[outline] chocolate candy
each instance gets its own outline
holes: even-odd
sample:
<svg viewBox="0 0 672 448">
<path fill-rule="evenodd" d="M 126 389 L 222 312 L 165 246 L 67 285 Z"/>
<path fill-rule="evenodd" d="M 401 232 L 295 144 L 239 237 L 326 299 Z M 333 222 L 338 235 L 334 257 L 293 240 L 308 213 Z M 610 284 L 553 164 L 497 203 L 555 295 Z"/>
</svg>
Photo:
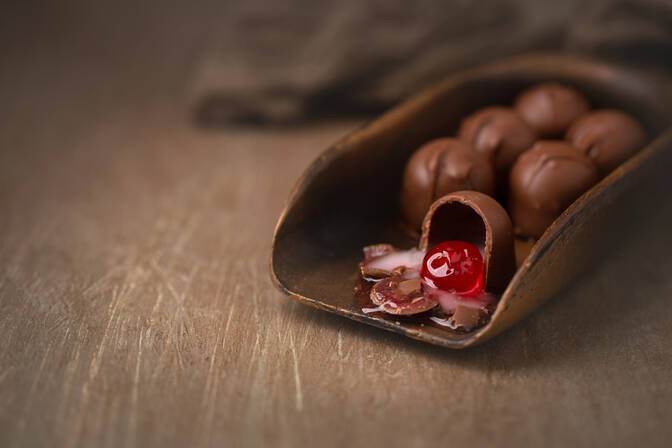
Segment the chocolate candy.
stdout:
<svg viewBox="0 0 672 448">
<path fill-rule="evenodd" d="M 548 226 L 577 198 L 596 183 L 599 178 L 597 168 L 589 158 L 566 142 L 560 141 L 539 141 L 528 151 L 519 157 L 512 169 L 510 176 L 510 210 L 516 234 L 536 238 L 542 235 Z"/>
<path fill-rule="evenodd" d="M 497 176 L 506 180 L 508 176 L 508 171 L 513 163 L 520 154 L 531 147 L 536 139 L 534 132 L 513 109 L 504 107 L 487 107 L 476 112 L 463 120 L 458 133 L 459 138 L 481 153 L 485 154 L 494 166 Z"/>
<path fill-rule="evenodd" d="M 571 124 L 588 111 L 589 105 L 585 97 L 575 90 L 557 83 L 544 83 L 532 87 L 522 92 L 515 101 L 514 108 L 528 125 L 542 138 L 562 137 Z"/>
<path fill-rule="evenodd" d="M 443 196 L 432 204 L 422 224 L 422 233 L 419 247 L 421 251 L 425 251 L 441 242 L 455 240 L 468 242 L 482 249 L 484 264 L 484 282 L 486 292 L 499 293 L 503 291 L 510 280 L 516 268 L 515 264 L 512 225 L 507 213 L 499 203 L 487 195 L 474 191 L 460 191 Z"/>
<path fill-rule="evenodd" d="M 476 190 L 490 195 L 494 194 L 495 180 L 492 167 L 486 158 L 461 141 L 451 138 L 441 138 L 430 142 L 419 148 L 410 158 L 405 168 L 403 179 L 401 195 L 401 209 L 404 220 L 412 229 L 419 229 L 426 212 L 433 201 L 445 194 L 459 190 Z"/>
<path fill-rule="evenodd" d="M 604 109 L 588 113 L 573 124 L 566 134 L 566 138 L 572 145 L 580 150 L 596 164 L 602 175 L 606 175 L 641 149 L 646 142 L 646 133 L 640 124 L 628 114 L 617 110 Z"/>
</svg>

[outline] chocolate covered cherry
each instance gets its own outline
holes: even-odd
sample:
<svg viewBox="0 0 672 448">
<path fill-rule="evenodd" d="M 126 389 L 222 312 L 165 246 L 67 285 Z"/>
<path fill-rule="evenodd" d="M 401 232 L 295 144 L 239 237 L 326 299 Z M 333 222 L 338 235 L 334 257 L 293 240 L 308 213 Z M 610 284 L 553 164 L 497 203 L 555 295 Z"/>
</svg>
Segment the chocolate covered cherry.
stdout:
<svg viewBox="0 0 672 448">
<path fill-rule="evenodd" d="M 606 175 L 641 149 L 646 144 L 646 133 L 640 124 L 631 116 L 619 110 L 602 109 L 588 113 L 574 123 L 567 132 L 566 139 L 575 147 L 585 154 L 595 163 L 602 175 Z"/>
<path fill-rule="evenodd" d="M 599 180 L 598 169 L 590 158 L 566 142 L 549 140 L 547 141 L 538 141 L 533 147 L 518 158 L 513 167 L 510 176 L 510 212 L 516 234 L 538 239 L 563 211 Z"/>
<path fill-rule="evenodd" d="M 553 82 L 548 82 L 533 86 L 522 92 L 514 102 L 514 108 L 528 125 L 542 138 L 553 138 L 562 136 L 572 123 L 589 111 L 589 104 L 586 98 L 573 88 Z"/>
<path fill-rule="evenodd" d="M 494 106 L 479 110 L 463 120 L 458 133 L 460 139 L 473 147 L 476 151 L 485 155 L 493 163 L 500 182 L 508 177 L 508 171 L 518 156 L 531 147 L 536 139 L 535 133 L 512 108 Z"/>
<path fill-rule="evenodd" d="M 493 195 L 495 191 L 495 175 L 489 159 L 465 143 L 453 138 L 440 138 L 424 144 L 411 156 L 405 168 L 402 183 L 400 202 L 402 215 L 405 223 L 413 230 L 419 230 L 429 207 L 437 199 L 449 193 L 461 190 L 474 190 L 482 192 L 488 195 Z"/>
<path fill-rule="evenodd" d="M 483 288 L 483 277 L 484 267 L 483 258 L 478 248 L 472 244 L 462 241 L 445 241 L 431 248 L 425 255 L 421 270 L 421 277 L 424 283 L 431 288 L 462 294 L 479 293 Z"/>
</svg>

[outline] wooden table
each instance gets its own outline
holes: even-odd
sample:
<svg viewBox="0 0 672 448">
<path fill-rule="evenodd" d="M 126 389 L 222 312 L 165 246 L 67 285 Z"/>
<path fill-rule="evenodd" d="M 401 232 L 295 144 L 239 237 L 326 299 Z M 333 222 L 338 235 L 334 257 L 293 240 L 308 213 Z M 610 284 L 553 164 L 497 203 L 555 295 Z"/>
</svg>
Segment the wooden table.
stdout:
<svg viewBox="0 0 672 448">
<path fill-rule="evenodd" d="M 49 21 L 38 21 L 26 33 L 19 22 L 8 30 L 0 79 L 0 417 L 0 446 L 396 446 L 670 446 L 672 437 L 672 238 L 670 213 L 651 213 L 650 233 L 624 236 L 623 248 L 524 322 L 481 347 L 459 352 L 438 348 L 365 326 L 294 303 L 273 288 L 268 275 L 269 244 L 275 220 L 296 177 L 319 152 L 358 123 L 317 124 L 300 128 L 204 130 L 192 125 L 190 94 L 199 46 L 207 42 L 207 30 L 217 23 L 206 14 L 171 10 L 156 21 L 148 11 L 130 11 L 121 27 L 104 12 L 86 14 L 74 27 L 69 12 L 55 7 Z"/>
</svg>

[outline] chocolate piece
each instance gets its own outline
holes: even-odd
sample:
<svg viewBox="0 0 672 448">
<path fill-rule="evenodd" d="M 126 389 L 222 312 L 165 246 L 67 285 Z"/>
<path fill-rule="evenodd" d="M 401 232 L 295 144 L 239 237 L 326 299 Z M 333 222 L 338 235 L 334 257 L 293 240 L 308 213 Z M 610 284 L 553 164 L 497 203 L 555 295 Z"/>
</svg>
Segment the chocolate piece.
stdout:
<svg viewBox="0 0 672 448">
<path fill-rule="evenodd" d="M 462 295 L 429 287 L 425 283 L 424 292 L 425 295 L 438 301 L 440 309 L 447 314 L 453 314 L 458 306 L 468 306 L 472 308 L 483 309 L 496 303 L 498 299 L 492 294 L 485 291 L 477 295 L 462 296 Z"/>
<path fill-rule="evenodd" d="M 596 164 L 602 175 L 606 175 L 641 149 L 646 142 L 646 133 L 640 124 L 628 114 L 617 110 L 604 109 L 591 112 L 583 116 L 571 126 L 566 135 L 566 139 L 585 154 Z"/>
<path fill-rule="evenodd" d="M 364 254 L 364 261 L 368 261 L 373 259 L 399 250 L 390 245 L 386 243 L 377 244 L 366 246 L 362 249 Z"/>
<path fill-rule="evenodd" d="M 402 272 L 394 272 L 393 270 L 381 269 L 375 265 L 371 266 L 372 261 L 398 250 L 389 244 L 376 244 L 363 247 L 364 259 L 360 264 L 360 271 L 363 277 L 374 279 L 380 279 L 400 274 Z"/>
<path fill-rule="evenodd" d="M 501 293 L 506 287 L 516 269 L 515 263 L 512 225 L 506 210 L 494 199 L 484 194 L 473 191 L 460 191 L 443 196 L 432 204 L 423 221 L 420 248 L 423 252 L 443 241 L 456 240 L 468 242 L 482 249 L 485 267 L 484 274 L 484 284 L 486 292 Z"/>
<path fill-rule="evenodd" d="M 510 210 L 516 234 L 537 238 L 542 235 L 548 226 L 575 200 L 598 181 L 599 177 L 597 169 L 591 160 L 566 142 L 560 141 L 539 141 L 531 149 L 520 156 L 514 165 L 510 177 Z"/>
<path fill-rule="evenodd" d="M 513 163 L 520 154 L 531 147 L 536 139 L 535 133 L 512 108 L 500 107 L 487 107 L 476 112 L 463 120 L 458 133 L 460 139 L 488 157 L 493 164 L 498 178 L 507 179 L 509 170 Z"/>
<path fill-rule="evenodd" d="M 481 318 L 481 309 L 461 305 L 457 305 L 454 313 L 449 319 L 449 323 L 455 328 L 469 331 L 479 325 Z"/>
<path fill-rule="evenodd" d="M 542 138 L 561 137 L 573 122 L 589 110 L 589 105 L 585 97 L 574 89 L 557 83 L 548 82 L 540 84 L 527 89 L 520 94 L 514 103 L 514 107 L 526 123 Z"/>
<path fill-rule="evenodd" d="M 422 292 L 422 284 L 421 279 L 417 278 L 414 279 L 406 280 L 399 283 L 398 288 L 400 295 L 410 295 L 414 293 Z"/>
<path fill-rule="evenodd" d="M 429 310 L 433 308 L 438 304 L 437 300 L 428 297 L 423 294 L 421 282 L 419 278 L 407 280 L 401 277 L 390 277 L 382 280 L 375 284 L 371 290 L 370 299 L 373 303 L 380 306 L 380 310 L 389 314 L 404 315 L 411 315 L 421 313 Z"/>
<path fill-rule="evenodd" d="M 380 279 L 392 276 L 411 276 L 419 271 L 423 259 L 424 253 L 416 249 L 412 249 L 405 251 L 399 250 L 388 244 L 379 244 L 375 245 L 363 247 L 364 259 L 360 264 L 360 270 L 363 277 L 367 279 Z"/>
<path fill-rule="evenodd" d="M 401 194 L 401 209 L 404 221 L 414 230 L 419 229 L 426 212 L 433 201 L 448 193 L 459 190 L 476 190 L 490 195 L 494 194 L 495 182 L 493 170 L 488 160 L 466 144 L 456 139 L 450 138 L 441 138 L 430 142 L 422 146 L 412 155 L 407 164 L 404 173 Z"/>
</svg>

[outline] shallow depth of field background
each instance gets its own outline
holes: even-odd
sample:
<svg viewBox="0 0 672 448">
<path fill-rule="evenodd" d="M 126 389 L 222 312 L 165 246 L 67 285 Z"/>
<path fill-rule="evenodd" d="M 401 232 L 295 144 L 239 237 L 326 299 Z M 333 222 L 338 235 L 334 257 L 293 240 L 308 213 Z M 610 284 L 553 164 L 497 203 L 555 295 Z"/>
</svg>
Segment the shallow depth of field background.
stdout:
<svg viewBox="0 0 672 448">
<path fill-rule="evenodd" d="M 672 410 L 672 275 L 669 203 L 640 218 L 651 223 L 645 235 L 623 235 L 623 245 L 609 258 L 530 317 L 483 346 L 460 352 L 448 351 L 314 310 L 289 300 L 272 286 L 267 272 L 271 235 L 284 201 L 303 169 L 332 143 L 402 99 L 461 69 L 508 55 L 543 50 L 567 51 L 672 73 L 672 4 L 667 0 L 549 1 L 271 1 L 199 2 L 62 1 L 13 2 L 0 6 L 0 447 L 237 446 L 670 446 Z"/>
</svg>

